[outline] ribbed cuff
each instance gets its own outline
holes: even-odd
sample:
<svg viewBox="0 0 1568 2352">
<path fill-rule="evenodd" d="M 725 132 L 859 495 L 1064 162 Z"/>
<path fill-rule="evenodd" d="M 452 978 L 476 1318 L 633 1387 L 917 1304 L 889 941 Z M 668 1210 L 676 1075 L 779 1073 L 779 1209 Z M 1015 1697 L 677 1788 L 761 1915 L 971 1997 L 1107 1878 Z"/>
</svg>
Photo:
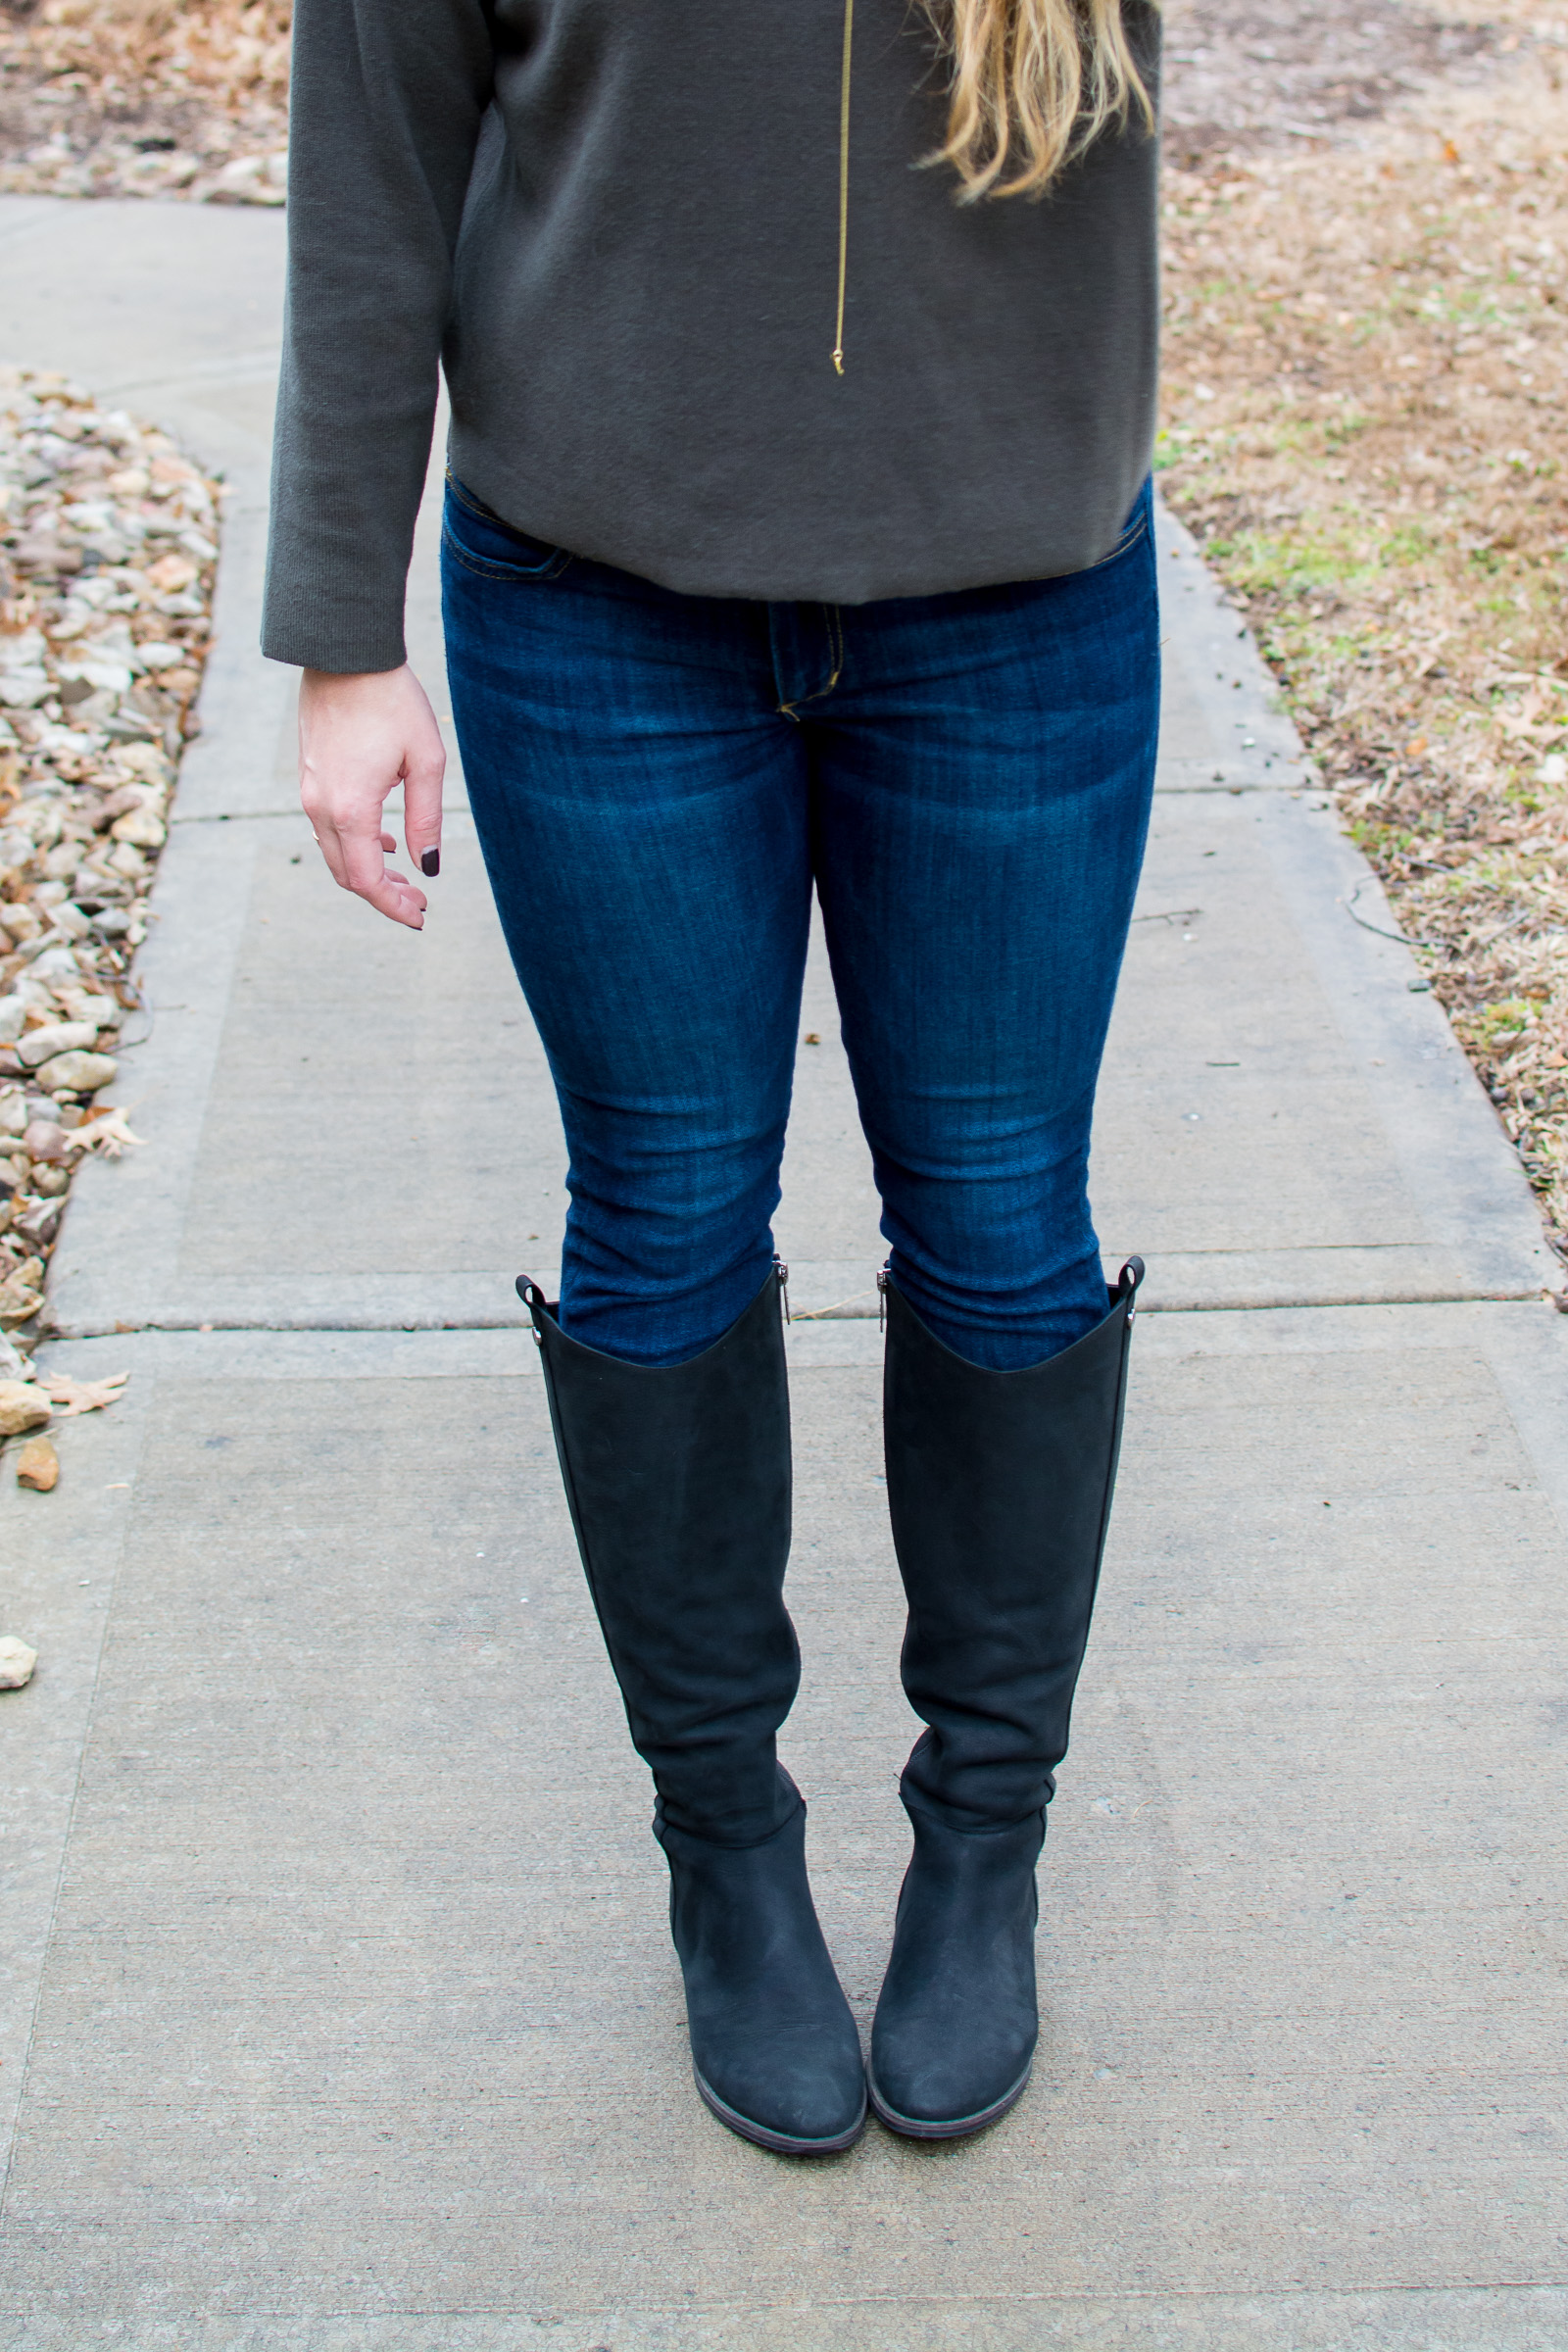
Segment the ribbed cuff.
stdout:
<svg viewBox="0 0 1568 2352">
<path fill-rule="evenodd" d="M 268 582 L 261 641 L 262 653 L 271 661 L 337 674 L 391 671 L 402 666 L 407 659 L 402 596 L 378 609 L 368 606 L 360 584 L 338 593 L 312 583 L 309 587 L 271 575 Z"/>
</svg>

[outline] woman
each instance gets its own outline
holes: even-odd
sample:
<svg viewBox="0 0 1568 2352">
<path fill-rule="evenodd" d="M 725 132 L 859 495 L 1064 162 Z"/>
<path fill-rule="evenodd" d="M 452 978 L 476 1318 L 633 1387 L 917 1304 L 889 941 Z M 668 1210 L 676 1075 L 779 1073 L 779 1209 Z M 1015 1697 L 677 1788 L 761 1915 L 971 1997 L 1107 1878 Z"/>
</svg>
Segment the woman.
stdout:
<svg viewBox="0 0 1568 2352">
<path fill-rule="evenodd" d="M 979 2130 L 1021 2094 L 1035 2048 L 1035 1867 L 1085 1642 L 1114 1473 L 1138 1260 L 1107 1295 L 1084 1189 L 1094 1090 L 1146 834 L 1156 737 L 1157 635 L 1148 479 L 1155 355 L 1153 16 L 1144 0 L 940 0 L 923 27 L 901 0 L 298 0 L 290 198 L 291 267 L 266 650 L 300 665 L 303 800 L 335 879 L 395 920 L 419 928 L 426 897 L 385 861 L 384 799 L 402 781 L 409 856 L 438 873 L 442 747 L 401 638 L 405 577 L 443 362 L 453 412 L 443 560 L 449 677 L 468 790 L 500 915 L 561 1096 L 572 1194 L 558 1305 L 525 1282 L 573 1524 L 636 1745 L 652 1768 L 700 2092 L 723 2123 L 771 2149 L 823 2154 L 852 2144 L 867 2114 L 862 2053 L 810 1903 L 801 1796 L 774 1757 L 799 1667 L 782 1592 L 790 1521 L 789 1407 L 771 1239 L 813 884 L 822 907 L 851 1067 L 884 1206 L 887 1490 L 909 1610 L 904 1687 L 926 1725 L 902 1781 L 914 1840 L 871 2040 L 870 2101 L 894 2132 L 934 2139 Z"/>
</svg>

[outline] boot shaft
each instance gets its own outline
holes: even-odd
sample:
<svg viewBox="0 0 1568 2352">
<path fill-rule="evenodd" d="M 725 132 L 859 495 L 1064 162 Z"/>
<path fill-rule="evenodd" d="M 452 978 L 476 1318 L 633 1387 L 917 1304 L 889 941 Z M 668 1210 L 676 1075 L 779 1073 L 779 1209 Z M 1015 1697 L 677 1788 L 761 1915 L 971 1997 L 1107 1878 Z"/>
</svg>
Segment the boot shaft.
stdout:
<svg viewBox="0 0 1568 2352">
<path fill-rule="evenodd" d="M 540 1352 L 563 1479 L 586 1576 L 636 1747 L 652 1768 L 665 1818 L 678 1827 L 739 1846 L 768 1836 L 783 1819 L 773 1743 L 799 1684 L 799 1652 L 782 1597 L 791 1530 L 791 1466 L 788 1394 L 777 1276 L 771 1273 L 751 1306 L 715 1345 L 685 1364 L 655 1369 L 614 1359 L 568 1338 L 537 1286 L 519 1280 Z"/>
<path fill-rule="evenodd" d="M 1102 1322 L 1063 1353 L 1026 1371 L 999 1372 L 969 1364 L 934 1337 L 896 1290 L 888 1288 L 884 1415 L 890 1515 L 909 1611 L 902 1663 L 906 1695 L 929 1727 L 906 1768 L 910 1799 L 961 1830 L 1022 1819 L 1049 1801 L 1067 1740 L 1072 1697 L 1088 1636 L 1114 1484 L 1124 1408 L 1128 1352 L 1143 1262 L 1133 1258 L 1123 1272 Z"/>
</svg>

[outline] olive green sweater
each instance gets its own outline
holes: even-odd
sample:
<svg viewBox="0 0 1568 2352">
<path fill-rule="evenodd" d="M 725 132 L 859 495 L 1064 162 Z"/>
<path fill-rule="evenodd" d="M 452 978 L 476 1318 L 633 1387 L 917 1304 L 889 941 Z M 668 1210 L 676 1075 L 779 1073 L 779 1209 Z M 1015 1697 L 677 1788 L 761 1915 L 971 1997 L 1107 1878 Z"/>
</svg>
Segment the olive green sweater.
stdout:
<svg viewBox="0 0 1568 2352">
<path fill-rule="evenodd" d="M 504 517 L 538 537 L 693 594 L 851 603 L 1066 573 L 1108 551 L 1148 468 L 1155 415 L 1156 143 L 1137 128 L 1104 139 L 1044 199 L 958 204 L 951 171 L 917 168 L 939 138 L 946 110 L 930 32 L 909 0 L 857 0 L 852 84 L 844 373 L 835 371 L 843 0 L 296 0 L 289 195 L 289 293 L 276 443 L 265 649 L 276 659 L 345 672 L 399 664 L 405 581 L 443 360 L 452 400 L 451 468 Z M 1130 29 L 1152 75 L 1158 37 L 1146 0 L 1128 0 Z"/>
</svg>

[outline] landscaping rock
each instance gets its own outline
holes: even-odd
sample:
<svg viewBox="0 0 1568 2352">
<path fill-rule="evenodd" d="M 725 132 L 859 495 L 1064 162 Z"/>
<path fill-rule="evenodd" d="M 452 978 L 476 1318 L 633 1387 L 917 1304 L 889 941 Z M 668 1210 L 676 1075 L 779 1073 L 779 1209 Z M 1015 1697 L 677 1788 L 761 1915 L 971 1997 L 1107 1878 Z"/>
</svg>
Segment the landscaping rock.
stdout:
<svg viewBox="0 0 1568 2352">
<path fill-rule="evenodd" d="M 40 1390 L 29 1382 L 9 1379 L 0 1381 L 0 1437 L 11 1437 L 46 1424 L 51 1414 L 51 1399 Z"/>
<path fill-rule="evenodd" d="M 52 1491 L 59 1481 L 60 1466 L 56 1449 L 47 1438 L 30 1439 L 22 1448 L 17 1458 L 17 1481 L 19 1485 L 46 1493 Z"/>
<path fill-rule="evenodd" d="M 0 1690 L 12 1690 L 25 1687 L 33 1675 L 37 1660 L 37 1650 L 15 1637 L 0 1638 Z"/>
<path fill-rule="evenodd" d="M 39 1076 L 52 1091 L 68 1091 L 74 1093 L 93 1093 L 112 1083 L 118 1073 L 118 1061 L 112 1056 L 86 1051 L 68 1051 L 58 1054 L 39 1066 Z"/>
<path fill-rule="evenodd" d="M 57 1108 L 50 1096 L 93 1097 L 114 1083 L 119 1061 L 97 1045 L 116 1042 L 125 1009 L 137 1004 L 128 963 L 146 929 L 145 892 L 167 836 L 170 801 L 208 648 L 219 490 L 162 432 L 120 410 L 105 410 L 64 376 L 0 367 L 0 1151 L 19 1138 L 24 1155 L 0 1205 L 0 1327 L 27 1321 L 40 1307 L 43 1270 L 74 1167 L 91 1152 L 114 1156 L 137 1143 L 120 1109 Z M 253 180 L 276 193 L 281 172 L 265 162 L 234 176 L 228 201 Z M 30 38 L 47 43 L 79 37 L 38 20 Z M 217 158 L 207 175 L 215 185 L 227 157 Z"/>
<path fill-rule="evenodd" d="M 90 1048 L 96 1040 L 96 1028 L 83 1023 L 68 1022 L 49 1025 L 33 1030 L 23 1038 L 17 1048 L 18 1057 L 25 1068 L 36 1071 L 54 1056 L 77 1048 Z"/>
</svg>

